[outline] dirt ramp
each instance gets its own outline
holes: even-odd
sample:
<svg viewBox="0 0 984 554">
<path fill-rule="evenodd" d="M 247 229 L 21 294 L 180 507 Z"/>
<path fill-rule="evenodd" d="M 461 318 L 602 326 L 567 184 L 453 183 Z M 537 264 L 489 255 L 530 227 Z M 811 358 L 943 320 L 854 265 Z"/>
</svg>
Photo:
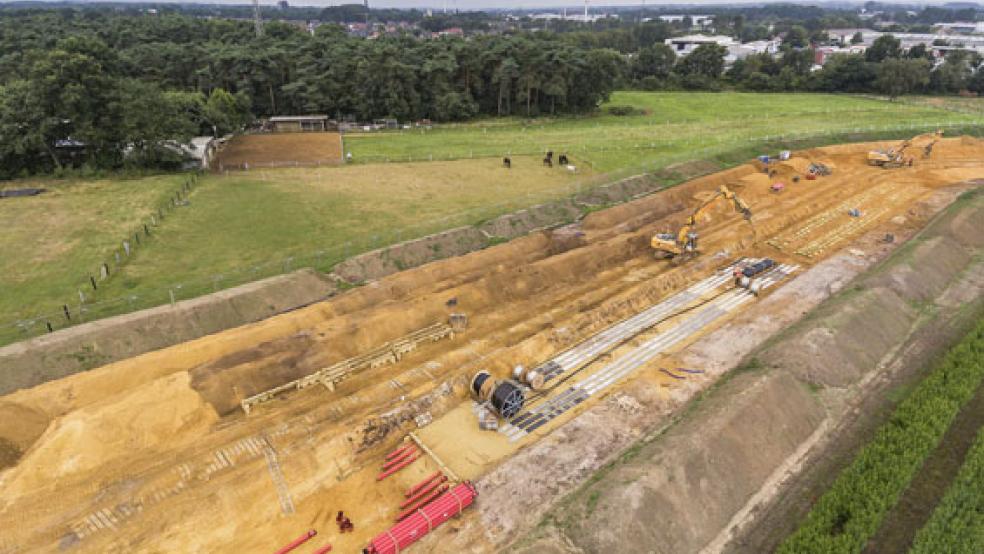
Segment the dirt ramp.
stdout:
<svg viewBox="0 0 984 554">
<path fill-rule="evenodd" d="M 24 456 L 21 463 L 0 479 L 0 486 L 9 498 L 46 489 L 64 480 L 82 479 L 90 471 L 102 469 L 136 451 L 157 451 L 164 453 L 203 434 L 218 419 L 217 415 L 189 385 L 189 376 L 184 372 L 147 383 L 120 397 L 112 397 L 101 403 L 84 408 L 54 421 Z"/>
</svg>

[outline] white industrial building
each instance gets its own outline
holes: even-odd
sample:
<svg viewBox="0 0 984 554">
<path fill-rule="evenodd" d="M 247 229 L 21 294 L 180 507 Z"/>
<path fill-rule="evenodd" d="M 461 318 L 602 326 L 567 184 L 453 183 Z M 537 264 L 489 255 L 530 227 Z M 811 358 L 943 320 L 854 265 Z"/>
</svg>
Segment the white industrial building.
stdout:
<svg viewBox="0 0 984 554">
<path fill-rule="evenodd" d="M 772 55 L 778 54 L 781 40 L 764 40 L 741 43 L 731 37 L 722 35 L 688 35 L 668 39 L 664 42 L 675 52 L 678 57 L 685 57 L 703 44 L 715 44 L 725 47 L 727 51 L 725 58 L 726 65 L 731 65 L 737 60 L 751 55 L 764 53 Z"/>
</svg>

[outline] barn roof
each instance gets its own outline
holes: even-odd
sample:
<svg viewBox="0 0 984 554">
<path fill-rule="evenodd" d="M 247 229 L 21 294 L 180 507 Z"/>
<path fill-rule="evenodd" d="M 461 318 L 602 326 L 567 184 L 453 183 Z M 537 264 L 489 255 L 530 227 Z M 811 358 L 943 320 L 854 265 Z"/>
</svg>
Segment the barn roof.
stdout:
<svg viewBox="0 0 984 554">
<path fill-rule="evenodd" d="M 300 115 L 298 116 L 276 116 L 268 118 L 270 122 L 281 122 L 304 121 L 324 121 L 328 119 L 328 115 Z"/>
</svg>

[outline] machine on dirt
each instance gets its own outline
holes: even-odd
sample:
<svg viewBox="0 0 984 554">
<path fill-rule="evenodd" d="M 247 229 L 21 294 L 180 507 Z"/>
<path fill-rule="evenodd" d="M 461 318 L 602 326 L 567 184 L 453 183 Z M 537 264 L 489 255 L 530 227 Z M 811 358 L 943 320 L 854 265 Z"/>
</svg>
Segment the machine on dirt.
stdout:
<svg viewBox="0 0 984 554">
<path fill-rule="evenodd" d="M 752 213 L 748 205 L 723 184 L 721 186 L 714 196 L 703 203 L 689 216 L 686 222 L 677 233 L 657 233 L 651 240 L 651 245 L 657 258 L 666 259 L 673 259 L 678 262 L 692 258 L 699 254 L 698 247 L 698 234 L 695 228 L 700 219 L 713 204 L 719 200 L 723 200 L 731 202 L 735 210 L 743 215 L 746 221 L 751 222 Z"/>
<path fill-rule="evenodd" d="M 923 134 L 904 141 L 897 146 L 886 150 L 875 150 L 869 151 L 867 158 L 869 165 L 885 168 L 898 168 L 906 165 L 911 166 L 915 159 L 911 156 L 907 156 L 907 152 L 911 149 L 922 149 L 922 158 L 926 159 L 930 157 L 933 147 L 943 136 L 943 131 L 939 130 L 935 132 Z"/>
</svg>

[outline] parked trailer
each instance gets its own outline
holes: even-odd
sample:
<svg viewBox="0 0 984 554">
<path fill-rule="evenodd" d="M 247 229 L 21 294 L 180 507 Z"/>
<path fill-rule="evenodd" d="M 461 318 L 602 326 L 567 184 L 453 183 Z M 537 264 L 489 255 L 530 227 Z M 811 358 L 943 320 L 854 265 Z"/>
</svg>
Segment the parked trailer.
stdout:
<svg viewBox="0 0 984 554">
<path fill-rule="evenodd" d="M 471 482 L 464 482 L 459 484 L 402 521 L 396 524 L 386 531 L 376 536 L 364 551 L 367 554 L 397 554 L 452 517 L 460 513 L 467 507 L 473 503 L 478 494 Z"/>
</svg>

